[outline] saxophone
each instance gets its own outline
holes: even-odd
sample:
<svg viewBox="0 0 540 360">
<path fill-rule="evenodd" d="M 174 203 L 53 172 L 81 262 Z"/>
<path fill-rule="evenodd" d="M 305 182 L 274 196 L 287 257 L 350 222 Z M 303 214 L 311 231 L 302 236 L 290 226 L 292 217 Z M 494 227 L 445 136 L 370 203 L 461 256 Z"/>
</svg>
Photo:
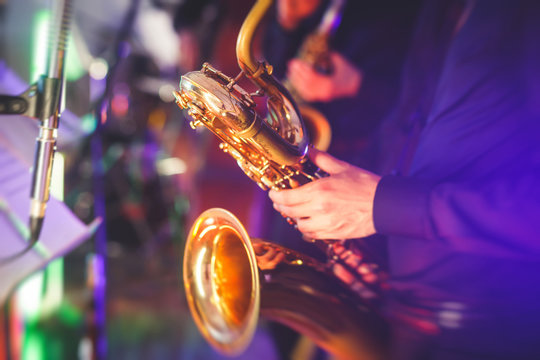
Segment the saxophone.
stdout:
<svg viewBox="0 0 540 360">
<path fill-rule="evenodd" d="M 329 46 L 329 41 L 334 32 L 341 22 L 342 11 L 345 4 L 345 0 L 332 0 L 327 8 L 319 25 L 314 32 L 310 33 L 303 42 L 297 55 L 298 58 L 306 62 L 315 70 L 323 74 L 332 74 L 333 68 L 329 55 L 330 51 Z M 332 132 L 331 127 L 326 117 L 318 110 L 312 106 L 308 105 L 306 101 L 302 98 L 287 78 L 282 82 L 289 92 L 290 92 L 298 106 L 302 117 L 304 119 L 307 130 L 311 137 L 311 141 L 314 147 L 320 150 L 326 151 L 329 147 L 331 142 Z"/>
<path fill-rule="evenodd" d="M 316 241 L 326 252 L 326 261 L 322 262 L 305 255 L 259 239 L 251 239 L 242 225 L 234 215 L 223 209 L 213 208 L 202 213 L 192 226 L 185 245 L 183 265 L 183 277 L 187 301 L 196 324 L 205 338 L 216 350 L 228 355 L 239 354 L 247 347 L 254 333 L 259 315 L 282 323 L 311 338 L 315 343 L 341 359 L 384 359 L 385 344 L 388 338 L 386 323 L 377 312 L 375 306 L 379 291 L 376 265 L 369 263 L 352 251 L 341 241 Z M 307 157 L 309 138 L 297 106 L 288 91 L 271 74 L 271 65 L 256 61 L 251 51 L 254 33 L 271 4 L 272 0 L 258 0 L 245 19 L 237 39 L 236 52 L 241 73 L 233 79 L 205 63 L 201 70 L 188 73 L 181 77 L 180 90 L 174 92 L 177 104 L 189 112 L 192 127 L 205 126 L 221 140 L 220 148 L 234 158 L 242 170 L 264 190 L 293 188 L 325 176 Z M 263 119 L 256 112 L 253 96 L 267 95 L 268 116 Z M 255 94 L 249 94 L 236 83 L 244 75 L 260 88 Z M 268 266 L 264 254 L 282 254 L 282 259 L 277 266 Z M 336 270 L 349 276 L 335 276 Z"/>
</svg>

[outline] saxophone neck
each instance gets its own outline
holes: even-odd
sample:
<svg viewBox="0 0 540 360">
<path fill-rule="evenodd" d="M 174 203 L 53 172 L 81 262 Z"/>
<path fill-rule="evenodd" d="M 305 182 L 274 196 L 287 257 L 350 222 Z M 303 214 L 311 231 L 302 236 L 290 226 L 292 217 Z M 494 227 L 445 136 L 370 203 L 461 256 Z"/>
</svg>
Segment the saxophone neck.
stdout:
<svg viewBox="0 0 540 360">
<path fill-rule="evenodd" d="M 236 46 L 236 53 L 239 66 L 247 78 L 262 89 L 264 94 L 268 96 L 267 104 L 271 119 L 270 123 L 280 123 L 274 128 L 285 141 L 288 142 L 287 147 L 291 146 L 294 147 L 295 159 L 297 155 L 304 156 L 307 151 L 307 146 L 309 142 L 300 113 L 293 99 L 286 89 L 272 75 L 272 69 L 271 65 L 256 60 L 253 51 L 254 36 L 266 13 L 272 4 L 274 0 L 257 0 L 255 4 L 250 11 L 243 23 L 238 36 Z"/>
<path fill-rule="evenodd" d="M 262 22 L 263 18 L 272 4 L 274 0 L 257 0 L 255 4 L 250 11 L 243 23 L 238 36 L 236 46 L 236 53 L 238 64 L 241 69 L 248 78 L 263 90 L 269 97 L 276 98 L 281 98 L 285 96 L 283 86 L 276 81 L 272 76 L 273 69 L 271 65 L 257 60 L 253 53 L 253 48 L 254 36 L 257 29 Z"/>
<path fill-rule="evenodd" d="M 256 4 L 251 9 L 243 23 L 238 36 L 236 46 L 236 54 L 239 65 L 246 75 L 258 83 L 260 82 L 259 79 L 262 74 L 271 74 L 271 67 L 256 60 L 252 52 L 253 47 L 254 35 L 264 16 L 269 8 L 272 4 L 274 0 L 257 0 Z"/>
</svg>

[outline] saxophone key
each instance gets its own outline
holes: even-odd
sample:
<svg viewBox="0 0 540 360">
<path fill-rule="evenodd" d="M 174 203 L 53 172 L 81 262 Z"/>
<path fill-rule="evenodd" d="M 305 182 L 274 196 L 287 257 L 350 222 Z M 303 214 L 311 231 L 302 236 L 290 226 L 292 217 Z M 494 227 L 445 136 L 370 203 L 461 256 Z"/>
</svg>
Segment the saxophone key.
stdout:
<svg viewBox="0 0 540 360">
<path fill-rule="evenodd" d="M 372 271 L 371 267 L 367 264 L 361 264 L 361 265 L 357 267 L 357 272 L 361 275 L 366 275 L 372 273 Z"/>
<path fill-rule="evenodd" d="M 192 120 L 191 122 L 190 120 L 190 124 L 189 122 L 191 128 L 195 130 L 196 128 L 201 126 L 202 125 L 200 120 Z"/>
<path fill-rule="evenodd" d="M 332 263 L 332 270 L 335 276 L 347 285 L 351 285 L 356 281 L 355 276 L 342 265 L 338 263 Z"/>
<path fill-rule="evenodd" d="M 173 95 L 175 99 L 176 104 L 181 108 L 186 109 L 188 108 L 188 104 L 183 98 L 180 92 L 175 90 L 174 92 L 173 90 Z"/>
<path fill-rule="evenodd" d="M 360 257 L 356 256 L 351 252 L 351 254 L 344 260 L 347 265 L 354 269 L 358 268 L 360 266 L 361 262 L 362 261 Z"/>
<path fill-rule="evenodd" d="M 332 244 L 331 247 L 332 250 L 335 255 L 338 256 L 342 254 L 346 249 L 344 245 L 343 244 L 338 242 L 339 243 Z"/>
</svg>

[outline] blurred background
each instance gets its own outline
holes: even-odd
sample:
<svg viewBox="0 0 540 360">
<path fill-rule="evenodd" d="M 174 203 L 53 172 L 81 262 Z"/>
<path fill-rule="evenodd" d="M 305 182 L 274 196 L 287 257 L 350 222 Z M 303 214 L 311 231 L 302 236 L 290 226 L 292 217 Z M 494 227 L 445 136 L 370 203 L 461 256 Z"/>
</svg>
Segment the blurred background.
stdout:
<svg viewBox="0 0 540 360">
<path fill-rule="evenodd" d="M 239 73 L 235 52 L 236 36 L 254 0 L 75 0 L 66 63 L 66 106 L 59 127 L 58 152 L 62 159 L 63 187 L 54 195 L 66 204 L 76 218 L 93 228 L 90 236 L 64 255 L 18 284 L 4 303 L 0 341 L 0 359 L 222 359 L 202 339 L 190 316 L 183 291 L 181 268 L 185 236 L 194 219 L 204 210 L 213 207 L 227 208 L 238 217 L 252 235 L 264 234 L 264 193 L 238 169 L 232 158 L 219 150 L 217 138 L 205 130 L 190 128 L 184 112 L 174 103 L 172 93 L 177 88 L 181 74 L 199 69 L 205 60 L 232 78 Z M 46 0 L 0 0 L 0 76 L 2 94 L 18 95 L 43 74 L 47 53 L 47 31 L 51 17 L 51 2 Z M 261 322 L 253 343 L 240 359 L 286 359 L 289 355 L 280 354 L 266 322 Z M 0 134 L 6 137 L 15 134 L 32 145 L 17 149 L 31 158 L 38 124 L 24 131 L 10 128 L 17 118 L 2 116 Z M 256 37 L 255 52 L 261 57 L 261 34 Z"/>
<path fill-rule="evenodd" d="M 221 359 L 202 341 L 187 309 L 180 272 L 185 234 L 195 217 L 206 208 L 218 206 L 230 209 L 246 224 L 251 222 L 250 207 L 258 188 L 237 168 L 233 160 L 219 150 L 217 140 L 207 132 L 191 130 L 182 110 L 173 103 L 172 90 L 177 89 L 181 73 L 200 69 L 204 59 L 233 77 L 238 71 L 234 50 L 237 33 L 252 1 L 194 1 L 187 5 L 180 0 L 99 0 L 95 1 L 74 1 L 73 21 L 66 62 L 66 110 L 75 116 L 61 118 L 57 151 L 64 157 L 64 179 L 63 200 L 77 217 L 87 224 L 98 218 L 103 219 L 98 231 L 76 248 L 21 283 L 9 297 L 4 306 L 0 358 L 19 359 L 84 359 L 99 358 L 100 347 L 106 346 L 106 359 Z M 51 17 L 51 2 L 46 0 L 1 0 L 0 5 L 0 76 L 3 94 L 18 95 L 43 74 L 46 59 L 48 22 Z M 105 279 L 96 279 L 96 241 L 107 241 L 104 261 Z M 106 301 L 103 307 L 96 298 L 96 288 L 101 280 Z M 272 347 L 259 351 L 261 358 L 272 359 Z M 37 121 L 35 131 L 20 135 L 34 140 L 37 134 Z M 2 127 L 15 119 L 2 119 Z M 99 323 L 101 318 L 104 311 L 105 325 Z"/>
</svg>

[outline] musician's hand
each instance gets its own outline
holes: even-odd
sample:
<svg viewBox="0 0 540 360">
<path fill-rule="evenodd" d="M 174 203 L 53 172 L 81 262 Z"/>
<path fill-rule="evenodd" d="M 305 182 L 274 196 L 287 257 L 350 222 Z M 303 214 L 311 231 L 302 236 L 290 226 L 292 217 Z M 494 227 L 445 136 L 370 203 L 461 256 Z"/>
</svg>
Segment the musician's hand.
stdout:
<svg viewBox="0 0 540 360">
<path fill-rule="evenodd" d="M 373 218 L 373 202 L 376 190 L 380 177 L 374 174 L 339 160 L 326 153 L 312 148 L 309 155 L 317 166 L 331 175 L 294 189 L 275 191 L 270 191 L 269 195 L 274 204 L 274 208 L 285 216 L 296 219 L 299 230 L 305 235 L 314 239 L 346 239 L 364 237 L 375 233 Z"/>
<path fill-rule="evenodd" d="M 329 75 L 321 74 L 314 70 L 312 66 L 306 62 L 299 59 L 293 59 L 289 62 L 287 76 L 293 86 L 303 99 L 310 102 L 315 101 L 327 102 L 339 98 L 355 96 L 360 89 L 362 81 L 362 72 L 341 55 L 335 52 L 331 52 L 330 57 L 333 68 L 333 72 Z"/>
<path fill-rule="evenodd" d="M 313 14 L 320 4 L 321 0 L 277 0 L 277 19 L 280 25 L 285 29 L 290 31 L 296 28 L 302 20 Z"/>
</svg>

